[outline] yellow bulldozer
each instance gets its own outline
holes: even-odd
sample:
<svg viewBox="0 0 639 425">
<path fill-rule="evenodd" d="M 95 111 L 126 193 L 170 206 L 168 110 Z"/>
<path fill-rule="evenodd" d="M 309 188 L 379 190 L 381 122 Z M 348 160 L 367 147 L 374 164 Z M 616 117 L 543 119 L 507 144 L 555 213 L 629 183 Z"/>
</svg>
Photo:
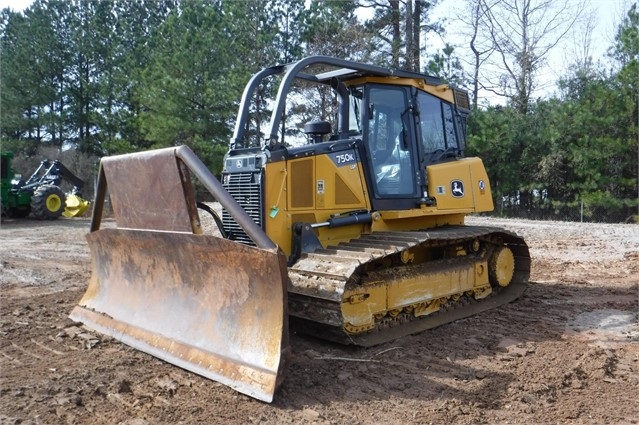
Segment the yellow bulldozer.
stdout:
<svg viewBox="0 0 639 425">
<path fill-rule="evenodd" d="M 268 67 L 255 74 L 245 87 L 220 182 L 187 146 L 102 158 L 90 232 L 87 237 L 92 257 L 92 275 L 86 293 L 71 314 L 71 318 L 148 353 L 269 403 L 283 379 L 290 354 L 288 328 L 340 343 L 370 346 L 441 325 L 510 302 L 523 293 L 530 274 L 530 251 L 522 238 L 501 228 L 464 225 L 466 215 L 493 210 L 490 183 L 480 158 L 464 158 L 469 95 L 431 76 L 323 56 L 311 56 L 290 64 Z M 304 99 L 299 88 L 330 90 L 336 99 L 335 126 L 327 121 L 309 121 L 304 127 L 307 142 L 295 147 L 287 130 L 287 99 Z M 252 125 L 253 100 L 263 83 L 274 79 L 280 83 L 268 127 Z M 221 214 L 197 202 L 193 182 L 198 181 L 222 206 Z M 220 231 L 217 235 L 203 233 L 199 213 L 213 214 Z M 110 198 L 116 226 L 101 226 L 105 195 Z"/>
</svg>

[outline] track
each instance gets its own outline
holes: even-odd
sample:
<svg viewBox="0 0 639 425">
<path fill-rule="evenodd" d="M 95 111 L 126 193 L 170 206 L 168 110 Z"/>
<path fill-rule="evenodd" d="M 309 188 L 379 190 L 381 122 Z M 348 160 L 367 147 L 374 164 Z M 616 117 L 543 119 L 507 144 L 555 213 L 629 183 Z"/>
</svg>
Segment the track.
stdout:
<svg viewBox="0 0 639 425">
<path fill-rule="evenodd" d="M 530 274 L 530 257 L 528 248 L 522 238 L 501 228 L 482 226 L 450 226 L 419 232 L 377 232 L 325 249 L 319 249 L 302 257 L 296 264 L 289 268 L 289 313 L 292 318 L 292 325 L 297 331 L 325 338 L 345 344 L 371 346 L 467 317 L 512 301 L 522 294 Z M 401 257 L 413 249 L 427 251 L 467 244 L 474 239 L 487 244 L 510 246 L 515 255 L 515 271 L 512 284 L 505 288 L 496 287 L 490 296 L 479 301 L 461 292 L 451 299 L 437 312 L 427 316 L 417 317 L 410 311 L 394 312 L 378 320 L 374 329 L 360 333 L 345 332 L 341 309 L 345 290 L 362 284 L 363 279 L 370 275 L 383 274 L 371 280 L 385 279 L 385 275 L 401 263 Z M 466 261 L 467 256 L 434 261 L 429 268 L 452 269 L 461 260 Z"/>
</svg>

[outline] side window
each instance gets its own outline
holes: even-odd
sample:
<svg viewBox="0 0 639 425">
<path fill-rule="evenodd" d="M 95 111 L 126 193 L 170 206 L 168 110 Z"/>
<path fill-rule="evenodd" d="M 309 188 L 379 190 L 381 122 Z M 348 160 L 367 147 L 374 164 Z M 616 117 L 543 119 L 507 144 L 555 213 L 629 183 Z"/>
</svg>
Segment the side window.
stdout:
<svg viewBox="0 0 639 425">
<path fill-rule="evenodd" d="M 425 93 L 419 93 L 418 100 L 419 103 L 420 117 L 419 123 L 421 132 L 423 151 L 427 155 L 437 151 L 446 149 L 446 142 L 442 114 L 441 101 L 435 97 Z M 452 120 L 452 112 L 451 117 Z"/>
<path fill-rule="evenodd" d="M 446 147 L 450 149 L 451 148 L 459 149 L 459 142 L 458 144 L 455 128 L 454 118 L 451 104 L 442 103 L 442 106 L 444 114 L 444 120 L 446 140 Z"/>
<path fill-rule="evenodd" d="M 361 87 L 353 87 L 350 89 L 349 104 L 349 130 L 352 135 L 361 135 L 362 131 L 361 114 L 361 108 L 363 95 L 363 91 Z"/>
<path fill-rule="evenodd" d="M 367 143 L 371 159 L 377 194 L 383 197 L 404 196 L 411 196 L 415 193 L 414 175 L 412 168 L 411 151 L 403 146 L 402 139 L 403 125 L 402 116 L 407 109 L 406 91 L 402 88 L 388 86 L 370 87 L 369 94 Z"/>
</svg>

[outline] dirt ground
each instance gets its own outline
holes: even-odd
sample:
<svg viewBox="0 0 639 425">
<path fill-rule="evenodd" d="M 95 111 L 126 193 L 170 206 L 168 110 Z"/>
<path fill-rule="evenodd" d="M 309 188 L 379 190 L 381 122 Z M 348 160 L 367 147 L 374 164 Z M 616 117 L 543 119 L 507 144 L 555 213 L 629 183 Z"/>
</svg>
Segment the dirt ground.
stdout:
<svg viewBox="0 0 639 425">
<path fill-rule="evenodd" d="M 470 218 L 468 224 L 498 225 L 521 234 L 528 242 L 533 257 L 531 283 L 524 295 L 511 304 L 442 327 L 371 348 L 349 348 L 298 335 L 290 337 L 293 355 L 287 378 L 271 404 L 263 403 L 135 350 L 115 340 L 77 327 L 67 316 L 83 293 L 90 274 L 89 253 L 84 237 L 88 230 L 88 218 L 40 222 L 26 219 L 1 222 L 0 237 L 0 424 L 123 424 L 127 425 L 196 423 L 429 424 L 533 424 L 636 424 L 639 420 L 639 337 L 638 308 L 639 264 L 639 225 L 589 224 Z"/>
</svg>

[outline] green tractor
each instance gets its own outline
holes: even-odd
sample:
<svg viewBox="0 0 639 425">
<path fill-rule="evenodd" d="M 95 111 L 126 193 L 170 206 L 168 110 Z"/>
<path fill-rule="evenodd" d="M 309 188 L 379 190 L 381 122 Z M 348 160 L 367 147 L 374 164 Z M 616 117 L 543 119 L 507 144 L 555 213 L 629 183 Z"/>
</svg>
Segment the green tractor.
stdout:
<svg viewBox="0 0 639 425">
<path fill-rule="evenodd" d="M 2 216 L 17 218 L 25 217 L 31 214 L 37 219 L 46 220 L 58 219 L 61 215 L 68 217 L 81 216 L 88 208 L 89 202 L 81 197 L 80 191 L 85 183 L 67 169 L 63 164 L 58 161 L 43 160 L 38 168 L 25 182 L 20 175 L 15 175 L 12 164 L 13 153 L 3 151 L 0 155 L 0 208 Z M 71 192 L 65 194 L 60 185 L 63 178 L 69 180 L 73 185 Z"/>
</svg>

